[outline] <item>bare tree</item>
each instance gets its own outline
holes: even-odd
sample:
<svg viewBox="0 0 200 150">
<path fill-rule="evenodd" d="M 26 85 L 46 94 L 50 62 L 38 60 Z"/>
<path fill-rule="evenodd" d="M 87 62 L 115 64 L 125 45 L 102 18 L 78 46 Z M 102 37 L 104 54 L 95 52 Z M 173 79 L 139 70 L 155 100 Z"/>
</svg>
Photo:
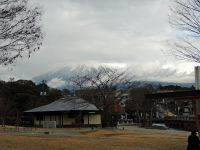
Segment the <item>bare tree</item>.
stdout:
<svg viewBox="0 0 200 150">
<path fill-rule="evenodd" d="M 173 5 L 170 10 L 169 21 L 170 24 L 176 29 L 181 30 L 185 38 L 182 40 L 173 44 L 172 53 L 175 56 L 179 59 L 196 62 L 200 62 L 200 51 L 198 47 L 198 46 L 193 42 L 198 40 L 200 36 L 200 1 L 198 0 L 173 0 Z"/>
<path fill-rule="evenodd" d="M 31 54 L 31 53 L 39 49 L 42 43 L 43 33 L 42 35 L 40 22 L 41 18 L 41 12 L 40 8 L 36 7 L 30 7 L 28 4 L 28 0 L 3 0 L 1 1 L 0 2 L 0 64 L 4 64 L 5 65 L 13 63 L 13 61 L 17 59 L 15 58 L 23 57 L 23 56 L 25 52 L 29 58 Z"/>
<path fill-rule="evenodd" d="M 126 107 L 126 111 L 130 113 L 134 119 L 135 122 L 143 123 L 143 125 L 146 125 L 146 123 L 151 123 L 152 117 L 153 105 L 153 101 L 150 100 L 145 98 L 145 94 L 148 94 L 152 92 L 153 90 L 150 86 L 147 86 L 143 87 L 139 87 L 133 88 L 130 92 L 130 99 L 125 103 L 127 103 Z"/>
<path fill-rule="evenodd" d="M 98 69 L 93 69 L 82 75 L 76 75 L 73 80 L 74 85 L 78 86 L 80 90 L 76 92 L 77 96 L 79 96 L 83 98 L 88 100 L 94 104 L 99 108 L 103 110 L 102 122 L 106 127 L 108 124 L 110 119 L 109 116 L 112 110 L 112 106 L 116 103 L 120 101 L 119 97 L 120 97 L 119 91 L 118 94 L 116 93 L 117 89 L 121 89 L 125 90 L 130 89 L 130 87 L 137 85 L 131 80 L 134 79 L 125 73 L 127 72 L 119 72 L 118 70 L 100 66 Z"/>
</svg>

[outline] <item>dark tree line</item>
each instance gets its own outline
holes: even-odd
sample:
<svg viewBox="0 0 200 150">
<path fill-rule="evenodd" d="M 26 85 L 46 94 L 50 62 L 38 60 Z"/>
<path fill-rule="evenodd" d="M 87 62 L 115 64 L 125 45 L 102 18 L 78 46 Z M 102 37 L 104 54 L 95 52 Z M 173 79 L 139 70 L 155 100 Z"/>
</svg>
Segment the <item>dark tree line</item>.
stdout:
<svg viewBox="0 0 200 150">
<path fill-rule="evenodd" d="M 21 119 L 22 116 L 24 111 L 47 104 L 61 97 L 62 97 L 62 91 L 61 91 L 57 89 L 52 89 L 50 88 L 43 82 L 37 85 L 33 82 L 29 80 L 24 80 L 12 81 L 12 80 L 8 82 L 2 81 L 0 81 L 0 111 L 1 123 L 11 124 L 20 123 Z"/>
</svg>

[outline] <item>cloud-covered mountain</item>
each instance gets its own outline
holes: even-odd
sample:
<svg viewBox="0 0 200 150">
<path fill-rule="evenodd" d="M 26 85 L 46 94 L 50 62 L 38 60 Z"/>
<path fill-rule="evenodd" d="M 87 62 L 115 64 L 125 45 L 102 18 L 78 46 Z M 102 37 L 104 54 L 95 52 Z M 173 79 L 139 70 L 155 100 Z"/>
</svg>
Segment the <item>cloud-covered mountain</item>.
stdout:
<svg viewBox="0 0 200 150">
<path fill-rule="evenodd" d="M 34 81 L 37 83 L 39 83 L 44 80 L 45 80 L 50 87 L 57 88 L 65 88 L 72 89 L 71 79 L 76 75 L 79 74 L 83 74 L 89 70 L 87 69 L 92 69 L 94 68 L 89 68 L 85 65 L 81 65 L 76 67 L 75 68 L 67 66 L 60 69 L 51 71 L 41 75 L 34 77 L 33 80 Z"/>
<path fill-rule="evenodd" d="M 177 76 L 176 70 L 162 69 L 158 69 L 154 72 L 145 72 L 137 70 L 137 68 L 133 67 L 122 68 L 125 70 L 135 78 L 135 81 L 140 81 L 142 85 L 143 84 L 147 84 L 149 83 L 157 85 L 159 84 L 164 85 L 177 85 L 185 87 L 189 87 L 193 85 L 195 84 L 192 82 L 179 82 L 181 76 L 185 77 L 186 79 L 186 74 L 184 73 L 180 74 L 180 72 Z M 79 75 L 84 74 L 89 71 L 92 70 L 96 70 L 102 66 L 97 67 L 93 67 L 84 65 L 79 65 L 81 66 L 73 67 L 67 66 L 60 69 L 54 70 L 50 72 L 43 74 L 33 78 L 33 79 L 36 83 L 40 83 L 44 79 L 50 87 L 62 89 L 65 88 L 72 90 L 74 88 L 71 82 L 71 80 L 74 76 L 78 74 Z M 174 80 L 170 81 L 167 81 L 172 77 L 173 77 L 177 78 L 177 82 L 174 82 Z M 187 74 L 187 78 L 191 78 L 192 75 L 193 77 L 193 73 L 192 73 L 188 75 Z M 113 68 L 115 69 L 122 70 L 119 68 Z M 160 79 L 166 79 L 166 81 L 162 80 Z"/>
</svg>

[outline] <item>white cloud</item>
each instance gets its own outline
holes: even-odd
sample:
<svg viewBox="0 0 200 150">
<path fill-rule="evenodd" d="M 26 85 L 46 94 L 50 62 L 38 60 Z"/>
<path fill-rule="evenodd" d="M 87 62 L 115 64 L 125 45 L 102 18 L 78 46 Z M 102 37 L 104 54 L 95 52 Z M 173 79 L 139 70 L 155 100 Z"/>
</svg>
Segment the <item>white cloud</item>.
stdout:
<svg viewBox="0 0 200 150">
<path fill-rule="evenodd" d="M 167 56 L 161 51 L 169 49 L 166 43 L 167 40 L 174 38 L 175 35 L 173 30 L 169 26 L 168 21 L 169 1 L 157 0 L 101 0 L 83 0 L 61 0 L 58 2 L 54 0 L 31 0 L 32 3 L 36 3 L 42 6 L 44 10 L 42 22 L 45 35 L 43 45 L 39 51 L 32 55 L 30 59 L 19 60 L 13 70 L 2 70 L 0 67 L 0 79 L 4 79 L 15 76 L 17 78 L 30 79 L 36 76 L 55 69 L 70 65 L 79 64 L 110 64 L 114 66 L 134 66 L 135 72 L 138 78 L 149 80 L 174 80 L 178 77 L 179 80 L 183 82 L 192 77 L 188 71 L 196 65 L 192 63 L 178 62 Z M 60 84 L 64 84 L 61 79 L 56 79 Z"/>
<path fill-rule="evenodd" d="M 176 83 L 190 83 L 194 82 L 194 70 L 193 66 L 198 65 L 195 63 L 185 63 L 176 61 L 173 63 L 169 62 L 165 62 L 155 61 L 148 64 L 142 64 L 144 65 L 138 64 L 140 65 L 135 64 L 130 67 L 131 68 L 130 72 L 133 72 L 135 76 L 134 76 L 136 80 L 151 81 L 173 82 Z"/>
<path fill-rule="evenodd" d="M 66 82 L 61 79 L 57 78 L 54 78 L 48 82 L 47 83 L 48 86 L 53 88 L 57 88 L 62 87 L 66 85 Z"/>
</svg>

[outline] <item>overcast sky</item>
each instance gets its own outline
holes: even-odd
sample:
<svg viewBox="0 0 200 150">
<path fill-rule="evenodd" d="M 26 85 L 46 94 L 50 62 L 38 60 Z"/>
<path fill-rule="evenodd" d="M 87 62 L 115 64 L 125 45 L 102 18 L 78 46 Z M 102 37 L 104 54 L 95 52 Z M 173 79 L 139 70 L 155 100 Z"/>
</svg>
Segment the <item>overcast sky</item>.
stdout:
<svg viewBox="0 0 200 150">
<path fill-rule="evenodd" d="M 167 42 L 176 38 L 176 32 L 168 25 L 168 19 L 170 0 L 85 0 L 61 0 L 57 1 L 53 0 L 32 0 L 31 3 L 41 6 L 43 10 L 42 27 L 45 34 L 44 40 L 41 49 L 32 55 L 30 59 L 22 59 L 17 62 L 14 67 L 1 67 L 0 71 L 0 79 L 6 80 L 12 77 L 25 79 L 29 79 L 52 70 L 66 66 L 72 66 L 82 64 L 95 65 L 104 64 L 121 67 L 131 67 L 135 75 L 138 79 L 145 80 L 170 81 L 175 82 L 193 82 L 194 80 L 193 69 L 196 64 L 182 61 L 177 61 L 165 52 L 169 49 Z"/>
</svg>

